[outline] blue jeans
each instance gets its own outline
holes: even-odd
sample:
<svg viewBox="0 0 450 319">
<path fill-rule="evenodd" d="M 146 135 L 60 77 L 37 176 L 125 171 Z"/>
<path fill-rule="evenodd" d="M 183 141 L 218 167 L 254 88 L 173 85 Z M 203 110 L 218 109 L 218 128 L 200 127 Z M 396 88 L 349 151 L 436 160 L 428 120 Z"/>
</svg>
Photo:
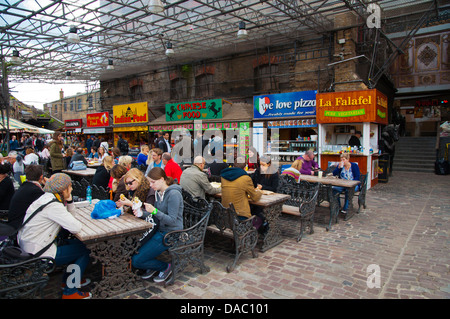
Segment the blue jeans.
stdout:
<svg viewBox="0 0 450 319">
<path fill-rule="evenodd" d="M 77 239 L 65 239 L 63 245 L 57 247 L 57 250 L 55 258 L 55 265 L 58 266 L 73 264 L 79 265 L 80 270 L 80 281 L 82 277 L 86 268 L 89 263 L 90 259 L 90 251 L 82 242 Z M 76 292 L 78 288 L 71 288 L 65 287 L 63 294 L 71 294 Z M 66 283 L 67 279 L 70 274 L 65 272 L 63 276 L 63 283 Z"/>
<path fill-rule="evenodd" d="M 152 238 L 147 241 L 143 246 L 141 246 L 137 254 L 132 257 L 132 263 L 133 267 L 140 269 L 149 269 L 157 271 L 163 271 L 167 268 L 168 264 L 165 262 L 155 259 L 170 247 L 163 245 L 163 238 L 166 232 L 156 231 Z"/>
<path fill-rule="evenodd" d="M 346 211 L 348 210 L 349 203 L 348 196 L 348 189 L 345 187 L 337 186 L 333 186 L 333 195 L 335 195 L 339 193 L 345 192 L 345 198 L 343 210 Z M 358 184 L 355 188 L 355 192 L 358 191 L 360 186 Z M 341 206 L 340 199 L 338 199 L 339 211 L 341 208 Z"/>
</svg>

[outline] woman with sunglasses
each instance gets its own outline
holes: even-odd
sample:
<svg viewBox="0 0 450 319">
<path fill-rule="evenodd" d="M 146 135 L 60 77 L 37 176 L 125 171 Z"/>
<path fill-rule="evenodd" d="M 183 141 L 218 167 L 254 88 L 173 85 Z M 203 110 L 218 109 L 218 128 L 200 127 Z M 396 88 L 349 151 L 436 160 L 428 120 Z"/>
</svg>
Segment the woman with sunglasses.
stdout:
<svg viewBox="0 0 450 319">
<path fill-rule="evenodd" d="M 183 211 L 184 207 L 181 186 L 174 184 L 173 178 L 167 176 L 164 170 L 159 167 L 154 167 L 147 175 L 149 179 L 151 188 L 155 191 L 155 204 L 144 203 L 145 211 L 142 212 L 144 217 L 150 215 L 154 218 L 159 225 L 159 227 L 152 237 L 144 244 L 140 248 L 137 254 L 132 257 L 132 265 L 137 268 L 145 271 L 141 278 L 148 279 L 156 275 L 153 280 L 155 282 L 163 282 L 172 274 L 172 265 L 156 259 L 159 255 L 168 249 L 169 247 L 163 244 L 164 235 L 168 232 L 183 229 Z"/>
<path fill-rule="evenodd" d="M 150 187 L 149 181 L 139 169 L 133 168 L 128 171 L 123 178 L 124 178 L 125 187 L 128 192 L 127 196 L 125 196 L 125 199 L 119 199 L 116 203 L 117 207 L 124 207 L 124 212 L 132 214 L 133 213 L 132 209 L 134 198 L 137 197 L 143 204 L 148 203 L 153 204 L 155 201 L 155 193 Z"/>
</svg>

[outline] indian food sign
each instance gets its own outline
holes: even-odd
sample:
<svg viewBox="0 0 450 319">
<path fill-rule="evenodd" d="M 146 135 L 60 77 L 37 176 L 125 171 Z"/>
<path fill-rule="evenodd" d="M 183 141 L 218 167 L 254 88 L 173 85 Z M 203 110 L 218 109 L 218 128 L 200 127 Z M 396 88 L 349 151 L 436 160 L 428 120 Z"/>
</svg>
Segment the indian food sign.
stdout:
<svg viewBox="0 0 450 319">
<path fill-rule="evenodd" d="M 211 100 L 197 101 L 165 104 L 166 122 L 179 121 L 194 120 L 217 119 L 221 119 L 223 115 L 222 114 L 223 104 L 221 99 L 215 99 Z"/>
<path fill-rule="evenodd" d="M 369 90 L 353 91 L 344 92 L 318 93 L 316 97 L 316 117 L 317 123 L 343 123 L 366 122 L 371 122 L 387 124 L 387 110 L 388 104 L 387 97 L 376 89 Z"/>
<path fill-rule="evenodd" d="M 139 103 L 128 104 L 118 105 L 113 105 L 113 124 L 137 124 L 148 123 L 148 102 L 141 102 Z"/>
</svg>

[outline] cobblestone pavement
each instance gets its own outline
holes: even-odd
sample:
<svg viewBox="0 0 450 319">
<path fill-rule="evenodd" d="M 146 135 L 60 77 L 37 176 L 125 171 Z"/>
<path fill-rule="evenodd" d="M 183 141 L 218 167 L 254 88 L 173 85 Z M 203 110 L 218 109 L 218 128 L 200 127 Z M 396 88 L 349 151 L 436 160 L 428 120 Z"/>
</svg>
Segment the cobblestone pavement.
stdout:
<svg viewBox="0 0 450 319">
<path fill-rule="evenodd" d="M 280 245 L 264 253 L 260 252 L 258 258 L 252 258 L 250 253 L 241 257 L 235 270 L 228 274 L 225 268 L 234 258 L 230 239 L 214 234 L 207 234 L 205 242 L 205 262 L 211 269 L 209 273 L 202 274 L 192 267 L 183 272 L 173 285 L 168 287 L 145 280 L 142 287 L 114 298 L 121 299 L 172 299 L 176 298 L 197 299 L 289 299 L 293 298 L 324 299 L 378 299 L 417 298 L 448 299 L 450 295 L 449 255 L 450 177 L 424 173 L 395 172 L 387 184 L 380 183 L 368 191 L 366 201 L 368 207 L 346 222 L 340 215 L 339 221 L 328 233 L 325 229 L 329 215 L 327 207 L 317 207 L 313 234 L 306 233 L 300 242 L 296 241 L 298 222 L 293 216 L 281 216 L 284 241 Z M 50 284 L 46 288 L 45 298 L 60 298 L 61 292 L 57 289 L 60 275 L 52 275 Z M 380 272 L 379 288 L 372 269 L 370 265 L 378 265 Z M 92 267 L 90 271 L 94 278 L 98 267 Z"/>
</svg>

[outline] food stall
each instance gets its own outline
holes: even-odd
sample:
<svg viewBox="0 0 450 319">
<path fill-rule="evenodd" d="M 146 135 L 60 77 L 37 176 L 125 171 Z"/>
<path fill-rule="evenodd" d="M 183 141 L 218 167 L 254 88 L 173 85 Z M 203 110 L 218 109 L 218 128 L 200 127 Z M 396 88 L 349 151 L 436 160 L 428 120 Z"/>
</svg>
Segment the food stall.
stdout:
<svg viewBox="0 0 450 319">
<path fill-rule="evenodd" d="M 285 162 L 293 162 L 298 156 L 302 155 L 308 150 L 317 151 L 316 97 L 317 91 L 314 90 L 310 91 L 294 92 L 254 96 L 253 100 L 254 104 L 254 127 L 264 127 L 268 129 L 267 145 L 256 144 L 258 153 L 268 155 L 274 160 Z M 254 140 L 258 140 L 258 135 L 259 130 L 254 130 Z"/>
<path fill-rule="evenodd" d="M 368 174 L 368 189 L 378 183 L 378 163 L 379 159 L 378 142 L 381 132 L 380 125 L 386 125 L 388 112 L 387 97 L 379 91 L 375 89 L 368 90 L 324 93 L 318 93 L 316 99 L 317 114 L 316 119 L 318 124 L 319 136 L 318 147 L 319 145 L 319 161 L 321 169 L 325 169 L 331 165 L 334 165 L 340 161 L 340 153 L 345 152 L 350 152 L 350 161 L 358 164 L 361 174 Z M 360 139 L 361 147 L 349 147 L 348 142 L 350 137 L 359 131 L 363 134 Z"/>
<path fill-rule="evenodd" d="M 86 115 L 86 128 L 83 128 L 83 134 L 86 135 L 86 140 L 92 135 L 96 135 L 100 140 L 104 139 L 107 141 L 113 140 L 113 129 L 110 125 L 110 117 L 109 112 L 101 112 L 97 113 L 91 113 Z M 88 154 L 91 150 L 87 150 Z"/>
<path fill-rule="evenodd" d="M 129 155 L 137 155 L 140 151 L 140 144 L 148 144 L 148 102 L 141 102 L 132 104 L 114 105 L 113 108 L 113 121 L 114 147 L 117 143 L 119 138 L 117 134 L 121 133 L 123 138 L 128 141 L 129 147 Z"/>
</svg>

